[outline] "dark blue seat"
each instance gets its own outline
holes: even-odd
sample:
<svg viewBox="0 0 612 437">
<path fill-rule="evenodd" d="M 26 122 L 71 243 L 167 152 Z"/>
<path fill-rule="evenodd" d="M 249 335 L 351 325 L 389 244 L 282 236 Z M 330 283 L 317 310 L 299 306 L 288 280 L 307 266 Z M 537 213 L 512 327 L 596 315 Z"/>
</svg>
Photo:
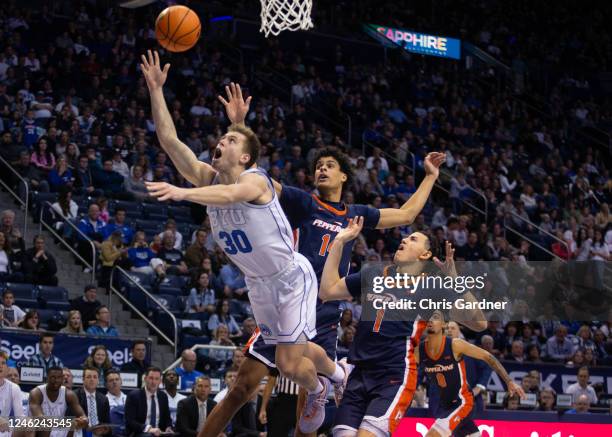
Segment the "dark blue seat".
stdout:
<svg viewBox="0 0 612 437">
<path fill-rule="evenodd" d="M 48 309 L 52 309 L 60 311 L 69 311 L 71 307 L 69 302 L 66 300 L 67 301 L 48 300 L 50 301 L 46 301 L 46 308 Z"/>
<path fill-rule="evenodd" d="M 39 309 L 35 310 L 37 311 L 39 315 L 39 319 L 40 323 L 43 327 L 47 328 L 50 320 L 57 315 L 61 315 L 62 314 L 59 310 L 52 309 L 46 308 L 48 309 Z"/>
<path fill-rule="evenodd" d="M 157 293 L 160 294 L 166 294 L 176 296 L 182 296 L 183 292 L 184 291 L 180 288 L 174 287 L 171 285 L 165 284 L 161 284 L 158 289 Z"/>
<path fill-rule="evenodd" d="M 165 285 L 169 287 L 176 288 L 184 288 L 186 285 L 186 281 L 189 281 L 189 278 L 185 276 L 171 275 L 167 275 L 165 279 L 163 280 L 162 285 Z"/>
<path fill-rule="evenodd" d="M 38 286 L 38 297 L 44 299 L 48 301 L 68 301 L 68 291 L 64 287 L 46 286 Z"/>
<path fill-rule="evenodd" d="M 168 313 L 160 311 L 157 311 L 154 316 L 155 323 L 158 328 L 167 336 L 171 339 L 174 339 L 175 330 L 174 323 L 172 319 Z M 176 318 L 178 324 L 181 313 L 177 312 L 173 312 L 173 314 Z M 180 324 L 178 328 L 180 330 Z"/>
<path fill-rule="evenodd" d="M 39 307 L 39 303 L 37 299 L 25 298 L 16 298 L 15 300 L 15 304 L 20 307 L 23 308 L 29 308 L 36 309 Z"/>
<path fill-rule="evenodd" d="M 151 285 L 153 279 L 152 275 L 147 274 L 145 273 L 129 271 L 129 276 L 133 281 L 145 287 Z M 120 283 L 123 284 L 123 283 L 127 284 L 133 282 L 126 278 L 124 274 L 120 273 L 118 277 L 120 278 Z"/>
<path fill-rule="evenodd" d="M 3 289 L 8 289 L 12 291 L 16 299 L 36 299 L 37 295 L 37 288 L 34 284 L 14 283 L 6 283 Z"/>
<path fill-rule="evenodd" d="M 182 300 L 177 296 L 169 294 L 158 294 L 154 296 L 165 308 L 171 311 L 182 311 L 181 304 L 182 306 Z M 148 306 L 151 310 L 155 311 L 159 311 L 160 309 L 158 304 L 152 300 L 148 298 Z"/>
<path fill-rule="evenodd" d="M 137 230 L 154 229 L 158 231 L 160 233 L 163 227 L 163 223 L 161 221 L 157 220 L 148 220 L 144 219 L 140 218 L 142 219 L 136 219 L 135 222 L 135 226 Z"/>
<path fill-rule="evenodd" d="M 190 208 L 186 207 L 178 206 L 172 206 L 171 204 L 168 208 L 168 215 L 173 218 L 177 221 L 186 221 L 190 222 L 192 221 Z"/>
<path fill-rule="evenodd" d="M 153 220 L 157 220 L 161 216 L 163 220 L 167 219 L 168 215 L 167 205 L 160 203 L 150 204 L 146 203 L 142 205 L 143 212 L 147 219 Z"/>
<path fill-rule="evenodd" d="M 206 344 L 210 343 L 210 337 L 206 336 L 180 335 L 179 339 L 181 343 L 181 350 L 187 349 L 197 344 Z"/>
</svg>

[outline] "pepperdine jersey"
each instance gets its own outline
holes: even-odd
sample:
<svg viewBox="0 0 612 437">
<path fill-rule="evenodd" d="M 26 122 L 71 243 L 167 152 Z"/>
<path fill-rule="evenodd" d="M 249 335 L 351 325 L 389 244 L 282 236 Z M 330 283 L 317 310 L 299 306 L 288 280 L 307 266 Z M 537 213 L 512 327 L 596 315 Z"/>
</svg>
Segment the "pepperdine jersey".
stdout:
<svg viewBox="0 0 612 437">
<path fill-rule="evenodd" d="M 384 292 L 376 293 L 373 288 L 375 278 L 394 276 L 397 272 L 397 265 L 389 265 L 384 267 L 379 264 L 369 264 L 363 266 L 361 271 L 347 276 L 345 280 L 348 291 L 355 298 L 361 297 L 362 305 L 361 319 L 358 323 L 354 339 L 349 350 L 348 362 L 366 368 L 393 368 L 414 366 L 413 354 L 432 314 L 441 308 L 430 308 L 429 302 L 438 302 L 449 296 L 449 292 L 438 288 L 410 290 L 403 288 L 385 288 Z M 414 302 L 414 310 L 381 308 L 384 302 Z M 420 310 L 418 304 L 422 301 L 424 307 Z"/>
<path fill-rule="evenodd" d="M 295 249 L 307 258 L 313 267 L 319 281 L 332 243 L 335 237 L 340 230 L 348 226 L 349 220 L 357 216 L 364 216 L 364 228 L 375 228 L 380 218 L 380 210 L 364 205 L 348 205 L 341 202 L 327 202 L 302 190 L 283 185 L 280 202 L 294 231 L 295 241 Z M 317 310 L 317 337 L 336 330 L 340 315 L 339 308 L 341 301 L 336 301 L 323 303 L 318 299 Z M 339 273 L 341 277 L 348 276 L 353 245 L 355 241 L 345 244 L 340 264 Z"/>
<path fill-rule="evenodd" d="M 293 239 L 290 225 L 281 207 L 273 186 L 266 172 L 258 168 L 245 170 L 241 175 L 248 173 L 257 173 L 266 179 L 273 194 L 272 200 L 265 204 L 255 204 L 247 202 L 238 202 L 233 204 L 220 206 L 210 205 L 207 210 L 209 216 L 214 239 L 228 256 L 247 277 L 269 277 L 283 271 L 294 259 Z M 213 184 L 218 183 L 216 175 Z"/>
<path fill-rule="evenodd" d="M 453 339 L 450 337 L 444 337 L 443 342 L 438 355 L 434 356 L 429 355 L 426 348 L 427 338 L 419 345 L 419 353 L 420 365 L 431 384 L 436 385 L 440 394 L 440 407 L 446 409 L 458 405 L 457 401 L 461 401 L 461 405 L 470 406 L 473 404 L 473 397 L 467 381 L 467 375 L 463 358 L 456 360 L 452 350 L 452 343 Z"/>
</svg>

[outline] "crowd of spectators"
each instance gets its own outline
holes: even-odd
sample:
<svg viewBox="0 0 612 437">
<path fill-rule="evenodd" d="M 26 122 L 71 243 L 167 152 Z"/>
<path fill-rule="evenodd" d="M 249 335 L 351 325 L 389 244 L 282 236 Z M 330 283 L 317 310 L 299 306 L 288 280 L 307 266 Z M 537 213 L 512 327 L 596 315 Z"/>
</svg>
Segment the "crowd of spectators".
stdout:
<svg viewBox="0 0 612 437">
<path fill-rule="evenodd" d="M 568 69 L 542 97 L 552 117 L 535 116 L 526 104 L 505 90 L 493 91 L 455 63 L 414 57 L 409 64 L 398 56 L 383 64 L 369 63 L 341 45 L 334 46 L 334 56 L 323 59 L 305 46 L 288 49 L 278 40 L 268 40 L 256 49 L 253 64 L 236 66 L 224 46 L 210 39 L 183 55 L 161 54 L 173 63 L 165 91 L 178 134 L 202 160 L 210 160 L 217 138 L 229 121 L 216 97 L 230 80 L 240 82 L 255 98 L 246 122 L 259 136 L 264 147 L 258 164 L 281 182 L 314 191 L 310 168 L 316 151 L 326 145 L 337 145 L 349 154 L 356 168 L 356 182 L 345 194 L 345 201 L 396 207 L 415 191 L 425 154 L 438 149 L 447 155 L 444 182 L 449 193 L 436 192 L 423 214 L 409 227 L 365 233 L 354 247 L 353 269 L 368 261 L 389 260 L 404 234 L 417 230 L 432 233 L 441 248 L 448 239 L 457 248 L 457 260 L 520 261 L 556 258 L 581 261 L 609 261 L 612 248 L 611 181 L 609 173 L 609 154 L 575 133 L 583 126 L 606 128 L 611 111 L 592 83 Z M 101 285 L 106 288 L 114 265 L 151 277 L 155 288 L 175 277 L 182 277 L 181 311 L 202 316 L 198 334 L 208 334 L 213 345 L 243 345 L 255 328 L 243 276 L 213 243 L 206 215 L 196 208 L 189 228 L 170 218 L 161 233 L 139 229 L 118 202 L 149 202 L 144 181 L 162 181 L 188 186 L 157 143 L 144 82 L 138 69 L 139 53 L 156 45 L 152 28 L 156 11 L 152 7 L 135 14 L 120 9 L 102 11 L 90 4 L 57 4 L 37 10 L 22 10 L 13 3 L 0 12 L 0 21 L 6 31 L 0 35 L 0 154 L 28 183 L 31 191 L 58 194 L 52 206 L 55 228 L 74 240 L 81 258 L 91 261 L 90 239 L 100 253 Z M 470 338 L 502 359 L 528 363 L 547 361 L 587 368 L 610 364 L 612 357 L 610 322 L 579 323 L 550 318 L 537 320 L 526 303 L 539 282 L 534 271 L 514 294 L 513 319 L 490 323 L 485 335 Z M 44 238 L 37 235 L 32 248 L 26 250 L 10 210 L 0 216 L 0 280 L 57 286 L 55 260 L 44 248 Z M 463 34 L 489 53 L 517 67 L 517 59 L 525 59 L 522 72 L 539 55 L 533 42 L 542 36 L 490 20 L 494 32 L 466 28 Z M 95 285 L 74 301 L 61 333 L 116 335 L 108 310 L 97 301 Z M 3 296 L 3 325 L 39 330 L 36 310 L 24 314 L 7 291 Z M 309 111 L 318 105 L 352 117 L 353 145 Z M 296 79 L 289 90 L 293 107 L 254 74 L 261 66 Z M 344 352 L 352 343 L 359 306 L 348 303 L 338 333 Z M 220 350 L 200 358 L 200 370 L 231 369 L 238 357 Z M 594 69 L 607 67 L 607 55 L 594 50 L 590 34 L 586 44 L 577 44 Z M 447 19 L 449 32 L 461 32 L 459 12 L 424 19 L 423 30 Z M 91 355 L 89 365 L 109 372 L 102 348 Z M 0 176 L 24 195 L 22 184 L 7 171 Z M 74 220 L 86 240 L 66 226 L 64 219 Z M 488 215 L 476 211 L 468 202 L 484 208 L 480 196 L 486 197 Z M 183 371 L 192 374 L 192 357 L 183 358 Z M 567 59 L 566 45 L 550 60 Z M 41 26 L 50 29 L 44 40 L 33 29 Z M 482 16 L 482 4 L 473 4 L 474 16 Z M 606 272 L 594 269 L 602 287 Z M 144 373 L 143 359 L 132 364 Z M 347 29 L 356 20 L 346 17 Z"/>
</svg>

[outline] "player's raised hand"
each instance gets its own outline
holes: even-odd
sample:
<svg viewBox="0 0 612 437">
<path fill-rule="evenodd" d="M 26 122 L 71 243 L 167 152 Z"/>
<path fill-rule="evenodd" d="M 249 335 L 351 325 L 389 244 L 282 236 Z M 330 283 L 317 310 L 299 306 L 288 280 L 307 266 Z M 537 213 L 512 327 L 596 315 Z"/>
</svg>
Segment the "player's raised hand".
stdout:
<svg viewBox="0 0 612 437">
<path fill-rule="evenodd" d="M 147 50 L 147 56 L 141 55 L 141 62 L 140 66 L 146 81 L 148 87 L 150 91 L 161 89 L 166 81 L 170 65 L 169 63 L 165 64 L 162 71 L 159 55 L 157 51 Z"/>
<path fill-rule="evenodd" d="M 175 201 L 181 201 L 185 199 L 186 193 L 186 189 L 180 188 L 165 182 L 145 182 L 148 191 L 151 196 L 156 198 L 160 201 L 172 200 Z"/>
<path fill-rule="evenodd" d="M 431 175 L 437 178 L 439 175 L 439 167 L 445 162 L 446 158 L 446 154 L 439 152 L 431 152 L 426 155 L 424 162 L 424 167 L 426 175 Z"/>
<path fill-rule="evenodd" d="M 225 87 L 227 96 L 227 100 L 221 95 L 218 96 L 219 101 L 224 105 L 228 118 L 232 124 L 244 124 L 250 105 L 253 96 L 249 96 L 246 100 L 243 97 L 240 85 L 232 82 L 230 85 Z"/>
<path fill-rule="evenodd" d="M 450 242 L 446 240 L 445 251 L 445 262 L 442 262 L 438 257 L 434 257 L 433 260 L 437 267 L 445 274 L 450 276 L 454 276 L 457 274 L 454 259 L 454 254 L 455 250 Z"/>
<path fill-rule="evenodd" d="M 358 236 L 363 228 L 364 220 L 363 216 L 357 216 L 349 220 L 349 223 L 347 227 L 341 230 L 335 237 L 334 242 L 340 241 L 341 243 L 345 243 L 354 240 Z"/>
<path fill-rule="evenodd" d="M 525 393 L 521 386 L 520 386 L 513 381 L 510 381 L 507 385 L 508 391 L 508 395 L 511 396 L 518 395 L 522 400 L 526 397 Z"/>
</svg>

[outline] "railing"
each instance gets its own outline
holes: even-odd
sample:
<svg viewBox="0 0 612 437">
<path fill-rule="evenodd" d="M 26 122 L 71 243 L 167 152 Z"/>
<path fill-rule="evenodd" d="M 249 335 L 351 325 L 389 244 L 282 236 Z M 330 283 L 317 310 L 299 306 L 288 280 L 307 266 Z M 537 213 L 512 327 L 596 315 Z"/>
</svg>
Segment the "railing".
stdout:
<svg viewBox="0 0 612 437">
<path fill-rule="evenodd" d="M 467 186 L 470 190 L 483 199 L 484 209 L 481 208 L 469 201 L 464 199 L 459 199 L 462 203 L 466 205 L 483 216 L 485 222 L 488 222 L 488 200 L 484 194 L 476 190 L 470 186 Z M 387 153 L 383 148 L 381 148 L 382 152 L 386 159 L 401 165 L 407 165 L 407 163 L 401 161 L 396 157 Z M 408 166 L 411 171 L 416 181 L 416 156 L 408 150 L 407 151 L 411 158 L 412 163 L 412 167 Z M 377 147 L 369 143 L 365 138 L 365 132 L 362 136 L 362 151 L 365 153 L 366 146 L 372 148 Z M 436 187 L 446 193 L 450 196 L 450 191 L 440 183 L 439 177 L 435 184 Z M 453 177 L 450 173 L 440 169 L 440 175 L 449 178 L 449 179 Z"/>
<path fill-rule="evenodd" d="M 236 346 L 223 346 L 219 345 L 201 344 L 197 344 L 188 349 L 195 352 L 200 349 L 206 349 L 227 350 L 235 350 L 239 348 Z M 179 357 L 164 370 L 164 373 L 169 370 L 173 369 L 178 366 L 179 362 L 180 364 L 183 358 Z"/>
<path fill-rule="evenodd" d="M 530 220 L 523 217 L 514 212 L 510 211 L 507 213 L 513 218 L 519 219 L 522 222 L 526 223 L 536 229 L 539 233 L 544 234 L 560 243 L 565 246 L 568 254 L 570 253 L 569 246 L 566 241 L 561 239 L 555 235 L 538 226 Z M 510 231 L 534 245 L 552 256 L 564 261 L 561 257 L 540 245 L 540 244 L 535 242 L 522 232 L 521 231 L 509 226 L 506 222 L 506 218 L 504 216 L 504 228 Z"/>
<path fill-rule="evenodd" d="M 28 223 L 29 193 L 29 184 L 4 158 L 0 156 L 0 161 L 6 167 L 19 179 L 20 183 L 24 184 L 25 192 L 25 199 L 22 199 L 19 193 L 15 193 L 10 185 L 5 182 L 4 180 L 0 179 L 0 182 L 6 189 L 24 208 L 24 214 L 23 237 L 24 241 L 28 241 L 27 234 Z"/>
<path fill-rule="evenodd" d="M 143 320 L 162 338 L 172 347 L 173 347 L 175 356 L 176 356 L 178 349 L 178 327 L 176 318 L 173 313 L 169 310 L 153 295 L 131 277 L 129 273 L 119 266 L 115 266 L 111 271 L 108 304 L 109 311 L 112 313 L 112 297 L 113 293 Z M 115 289 L 115 273 L 118 269 L 122 276 L 136 286 L 146 297 L 150 299 L 158 306 L 160 310 L 168 314 L 173 323 L 174 329 L 174 341 L 169 338 L 164 332 L 162 332 L 148 316 L 144 314 L 126 297 L 119 290 Z"/>
<path fill-rule="evenodd" d="M 82 262 L 87 268 L 91 269 L 92 281 L 91 279 L 92 284 L 96 282 L 96 264 L 97 254 L 96 247 L 92 240 L 86 235 L 72 222 L 61 215 L 54 211 L 50 202 L 46 201 L 41 208 L 40 215 L 39 232 L 42 233 L 42 228 L 43 226 Z M 53 226 L 44 221 L 44 217 L 45 207 L 54 216 L 58 217 L 64 222 L 64 226 L 68 226 L 90 244 L 92 251 L 92 261 L 91 263 L 84 259 L 65 238 L 56 231 Z"/>
</svg>

